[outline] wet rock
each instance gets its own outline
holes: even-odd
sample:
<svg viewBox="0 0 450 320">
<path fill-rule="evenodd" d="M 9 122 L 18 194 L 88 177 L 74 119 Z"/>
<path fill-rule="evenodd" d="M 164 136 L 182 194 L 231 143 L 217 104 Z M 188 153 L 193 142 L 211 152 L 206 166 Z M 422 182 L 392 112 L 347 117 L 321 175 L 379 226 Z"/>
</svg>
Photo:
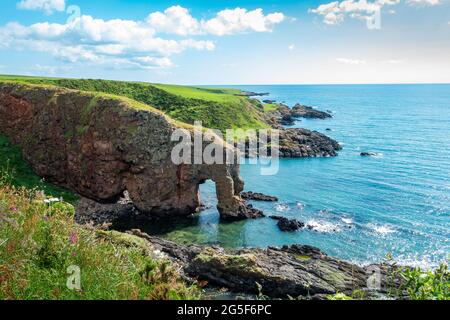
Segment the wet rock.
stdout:
<svg viewBox="0 0 450 320">
<path fill-rule="evenodd" d="M 363 157 L 377 157 L 381 155 L 381 154 L 373 152 L 362 152 L 360 155 Z"/>
<path fill-rule="evenodd" d="M 256 219 L 265 217 L 264 213 L 260 210 L 255 208 L 250 204 L 249 204 L 242 202 L 238 210 L 232 211 L 234 212 L 229 212 L 225 215 L 221 215 L 221 219 L 224 221 L 237 221 L 249 219 Z"/>
<path fill-rule="evenodd" d="M 341 145 L 336 141 L 319 132 L 307 130 L 307 129 L 296 128 L 294 129 L 287 129 L 280 132 L 280 144 L 279 153 L 280 157 L 289 158 L 316 157 L 334 157 L 338 155 L 337 152 L 342 149 Z"/>
<path fill-rule="evenodd" d="M 242 198 L 246 200 L 262 201 L 269 202 L 277 202 L 278 200 L 278 198 L 273 196 L 266 195 L 261 193 L 247 192 L 242 192 L 241 195 Z"/>
<path fill-rule="evenodd" d="M 284 126 L 290 126 L 294 125 L 296 121 L 293 116 L 289 114 L 286 114 L 282 116 L 280 120 L 280 124 Z"/>
<path fill-rule="evenodd" d="M 148 236 L 137 230 L 132 230 L 132 234 L 145 238 L 153 247 L 165 253 L 180 264 L 186 275 L 201 280 L 207 281 L 210 285 L 229 289 L 234 292 L 253 294 L 258 294 L 258 287 L 257 283 L 261 285 L 263 294 L 273 298 L 306 297 L 339 293 L 350 295 L 356 290 L 367 290 L 367 282 L 372 273 L 368 271 L 374 268 L 365 268 L 328 256 L 315 247 L 296 245 L 279 248 L 230 250 L 218 247 L 208 247 L 195 245 L 187 246 L 179 245 L 169 241 Z M 380 293 L 386 291 L 386 271 L 380 267 L 382 278 Z"/>
<path fill-rule="evenodd" d="M 311 107 L 302 105 L 301 104 L 297 104 L 292 108 L 291 113 L 293 117 L 303 118 L 316 119 L 325 119 L 332 118 L 331 114 L 326 112 L 320 111 Z"/>
<path fill-rule="evenodd" d="M 286 232 L 292 232 L 297 231 L 305 227 L 305 224 L 295 219 L 289 219 L 284 217 L 276 216 L 271 216 L 270 218 L 278 221 L 277 225 L 281 231 Z"/>
</svg>

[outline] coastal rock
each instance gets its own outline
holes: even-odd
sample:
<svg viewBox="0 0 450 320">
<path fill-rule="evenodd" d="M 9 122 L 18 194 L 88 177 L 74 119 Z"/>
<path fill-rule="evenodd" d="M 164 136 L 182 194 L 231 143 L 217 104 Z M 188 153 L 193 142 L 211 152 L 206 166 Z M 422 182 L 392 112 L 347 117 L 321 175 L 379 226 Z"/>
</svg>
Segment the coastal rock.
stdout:
<svg viewBox="0 0 450 320">
<path fill-rule="evenodd" d="M 286 232 L 292 232 L 297 231 L 305 227 L 305 224 L 295 219 L 290 219 L 283 217 L 275 216 L 271 216 L 270 218 L 278 221 L 277 225 L 281 231 Z"/>
<path fill-rule="evenodd" d="M 280 157 L 289 158 L 316 157 L 332 157 L 337 156 L 337 151 L 341 150 L 342 148 L 338 142 L 318 132 L 300 128 L 293 129 L 287 129 L 280 132 L 280 146 L 279 151 Z"/>
<path fill-rule="evenodd" d="M 273 196 L 266 195 L 261 193 L 247 192 L 242 192 L 241 195 L 242 198 L 246 200 L 262 201 L 269 202 L 277 202 L 278 200 L 278 198 Z"/>
<path fill-rule="evenodd" d="M 154 248 L 163 252 L 180 264 L 186 275 L 196 279 L 208 281 L 209 285 L 230 289 L 232 292 L 258 294 L 258 284 L 261 285 L 263 294 L 273 298 L 304 297 L 329 294 L 342 293 L 349 295 L 356 290 L 367 290 L 368 279 L 372 274 L 370 267 L 365 268 L 328 256 L 315 247 L 297 245 L 263 249 L 226 249 L 218 247 L 209 247 L 194 245 L 187 246 L 179 245 L 169 241 L 156 238 L 147 235 L 138 230 L 134 230 L 129 233 L 147 240 Z M 382 276 L 381 292 L 386 291 L 385 271 L 380 267 Z"/>
<path fill-rule="evenodd" d="M 268 93 L 260 93 L 248 91 L 243 91 L 240 93 L 235 95 L 237 96 L 252 97 L 263 96 L 267 96 L 270 94 Z"/>
<path fill-rule="evenodd" d="M 329 113 L 317 110 L 311 107 L 302 105 L 301 104 L 297 104 L 291 109 L 291 114 L 293 117 L 302 118 L 319 119 L 323 119 L 332 118 L 332 115 Z"/>
<path fill-rule="evenodd" d="M 294 118 L 291 114 L 286 114 L 282 116 L 279 122 L 280 122 L 281 125 L 286 126 L 290 126 L 294 125 L 296 120 Z"/>
<path fill-rule="evenodd" d="M 223 218 L 231 217 L 258 216 L 254 209 L 249 209 L 240 197 L 244 182 L 239 178 L 239 163 L 206 165 L 174 164 L 170 155 L 177 142 L 170 141 L 174 131 L 180 128 L 178 124 L 160 112 L 150 107 L 129 101 L 72 90 L 5 83 L 0 85 L 0 131 L 7 135 L 13 142 L 22 148 L 24 157 L 38 175 L 50 182 L 67 188 L 85 197 L 100 203 L 113 204 L 127 191 L 133 204 L 139 211 L 152 216 L 191 215 L 200 206 L 199 185 L 208 180 L 215 181 L 218 200 L 218 209 Z M 214 139 L 214 143 L 224 146 L 224 151 L 234 153 L 221 139 Z M 184 131 L 192 133 L 192 127 L 185 126 Z"/>
</svg>

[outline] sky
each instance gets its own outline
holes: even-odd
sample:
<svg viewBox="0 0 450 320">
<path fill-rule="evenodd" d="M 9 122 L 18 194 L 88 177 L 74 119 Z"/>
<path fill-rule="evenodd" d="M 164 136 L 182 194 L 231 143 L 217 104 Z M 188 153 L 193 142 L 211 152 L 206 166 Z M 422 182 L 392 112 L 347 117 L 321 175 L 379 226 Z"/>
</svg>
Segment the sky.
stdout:
<svg viewBox="0 0 450 320">
<path fill-rule="evenodd" d="M 450 83 L 450 0 L 292 0 L 280 1 L 258 0 L 184 0 L 162 1 L 138 0 L 3 0 L 0 18 L 0 74 L 32 75 L 39 76 L 113 79 L 198 85 L 293 84 Z"/>
</svg>

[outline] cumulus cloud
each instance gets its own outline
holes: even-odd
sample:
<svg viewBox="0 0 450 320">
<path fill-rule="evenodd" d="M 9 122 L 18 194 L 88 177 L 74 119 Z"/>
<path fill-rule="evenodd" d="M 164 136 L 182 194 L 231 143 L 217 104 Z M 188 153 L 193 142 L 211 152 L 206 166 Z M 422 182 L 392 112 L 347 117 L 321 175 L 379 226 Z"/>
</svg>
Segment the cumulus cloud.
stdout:
<svg viewBox="0 0 450 320">
<path fill-rule="evenodd" d="M 180 6 L 173 6 L 162 12 L 155 12 L 150 14 L 146 21 L 159 32 L 171 33 L 181 35 L 194 35 L 207 34 L 219 36 L 229 35 L 246 32 L 270 32 L 276 24 L 281 23 L 285 18 L 284 14 L 277 12 L 264 15 L 263 10 L 259 8 L 251 11 L 241 8 L 223 10 L 217 13 L 215 17 L 208 20 L 199 20 L 194 18 L 187 9 Z"/>
<path fill-rule="evenodd" d="M 323 22 L 328 25 L 336 25 L 342 23 L 346 17 L 355 18 L 363 20 L 371 20 L 377 12 L 379 12 L 385 7 L 399 4 L 402 0 L 375 0 L 371 1 L 367 0 L 346 0 L 342 1 L 336 1 L 320 5 L 319 7 L 310 10 L 310 12 L 317 14 L 323 17 Z M 438 5 L 442 3 L 442 0 L 406 0 L 407 3 L 411 5 Z M 390 12 L 394 12 L 392 9 Z"/>
<path fill-rule="evenodd" d="M 270 32 L 275 25 L 283 21 L 284 15 L 280 13 L 272 13 L 265 16 L 261 8 L 251 11 L 239 8 L 221 11 L 208 20 L 199 20 L 191 16 L 188 9 L 178 6 L 173 6 L 162 12 L 153 12 L 143 21 L 117 19 L 105 20 L 86 15 L 75 18 L 65 23 L 56 23 L 44 22 L 28 25 L 12 22 L 0 28 L 0 47 L 13 48 L 32 51 L 48 53 L 59 59 L 72 63 L 87 63 L 117 67 L 138 68 L 166 68 L 174 65 L 171 59 L 173 55 L 182 53 L 186 50 L 203 50 L 210 51 L 215 49 L 215 42 L 208 39 L 194 39 L 195 35 L 229 35 L 246 32 Z M 45 11 L 59 10 L 65 3 L 56 1 L 44 0 L 34 1 L 24 0 L 18 4 L 25 8 L 41 9 Z M 176 34 L 176 39 L 163 38 L 158 34 Z M 59 7 L 50 6 L 50 3 L 54 5 L 59 3 Z"/>
<path fill-rule="evenodd" d="M 19 9 L 28 10 L 38 10 L 42 11 L 47 14 L 51 14 L 55 11 L 65 11 L 65 0 L 22 0 L 16 4 Z"/>
</svg>

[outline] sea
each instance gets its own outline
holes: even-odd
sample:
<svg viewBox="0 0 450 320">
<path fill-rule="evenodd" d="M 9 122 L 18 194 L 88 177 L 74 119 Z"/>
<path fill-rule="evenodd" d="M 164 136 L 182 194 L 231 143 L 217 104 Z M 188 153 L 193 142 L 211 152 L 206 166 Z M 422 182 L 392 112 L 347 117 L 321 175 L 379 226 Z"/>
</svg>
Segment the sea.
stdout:
<svg viewBox="0 0 450 320">
<path fill-rule="evenodd" d="M 275 215 L 296 219 L 306 223 L 310 227 L 300 231 L 288 233 L 280 231 L 275 220 L 268 218 L 220 224 L 214 183 L 209 182 L 201 186 L 201 198 L 207 209 L 193 219 L 161 227 L 151 224 L 143 228 L 148 232 L 182 243 L 212 244 L 232 248 L 279 246 L 295 244 L 316 246 L 329 255 L 363 265 L 392 259 L 399 264 L 431 268 L 450 259 L 450 85 L 445 84 L 401 85 L 290 85 L 230 86 L 248 91 L 269 93 L 260 100 L 275 100 L 291 107 L 298 103 L 333 112 L 333 118 L 328 120 L 299 120 L 294 126 L 321 132 L 340 142 L 343 148 L 336 158 L 280 159 L 278 174 L 263 176 L 259 164 L 242 164 L 241 175 L 245 182 L 245 190 L 277 196 L 280 202 L 251 202 L 268 216 Z M 375 152 L 375 157 L 362 157 L 361 152 Z"/>
</svg>

